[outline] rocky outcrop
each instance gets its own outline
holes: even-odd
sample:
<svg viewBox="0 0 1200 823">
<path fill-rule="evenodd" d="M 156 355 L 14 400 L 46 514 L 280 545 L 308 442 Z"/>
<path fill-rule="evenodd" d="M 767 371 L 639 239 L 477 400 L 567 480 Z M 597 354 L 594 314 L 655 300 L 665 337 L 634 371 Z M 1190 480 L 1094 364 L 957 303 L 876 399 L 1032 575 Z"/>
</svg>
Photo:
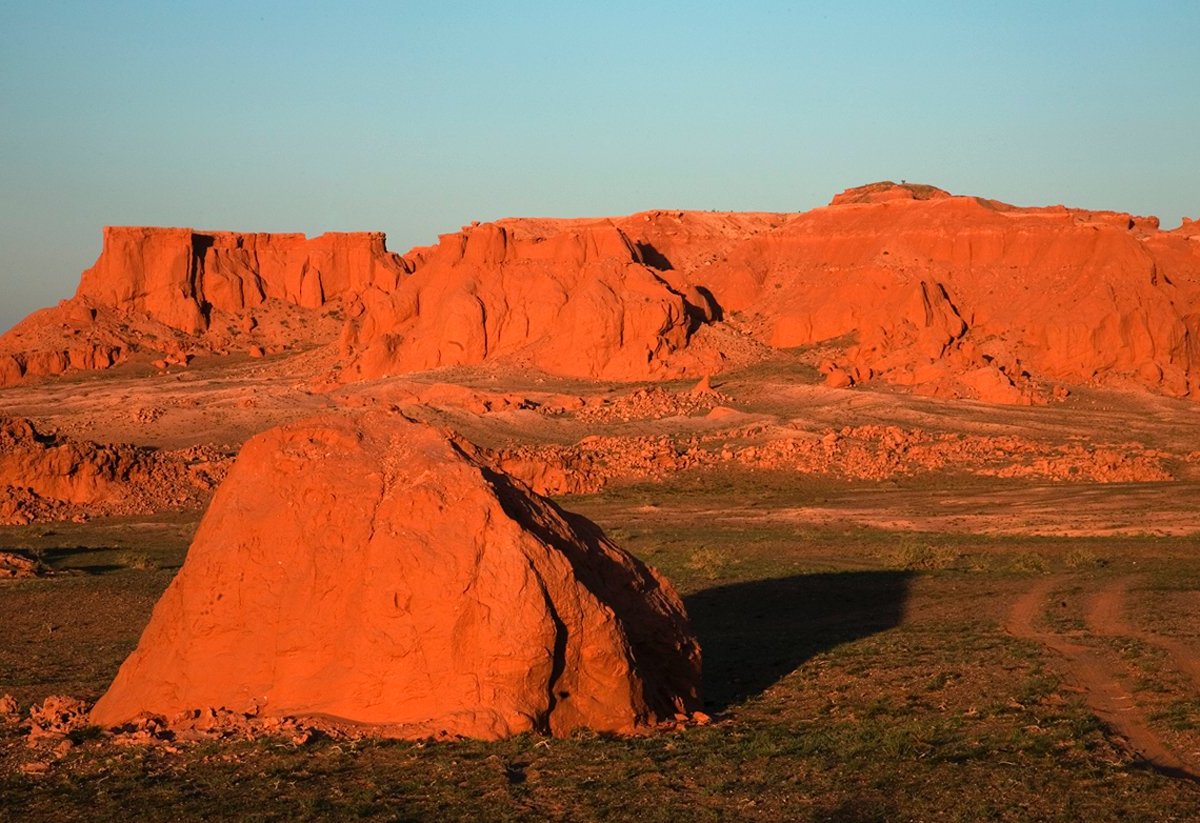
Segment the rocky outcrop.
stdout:
<svg viewBox="0 0 1200 823">
<path fill-rule="evenodd" d="M 97 514 L 110 515 L 202 505 L 226 470 L 227 458 L 213 448 L 195 448 L 173 451 L 147 449 L 124 444 L 101 444 L 75 440 L 40 431 L 25 418 L 0 417 L 0 524 L 19 524 Z"/>
<path fill-rule="evenodd" d="M 28 489 L 38 496 L 73 503 L 93 503 L 118 494 L 118 484 L 127 479 L 139 463 L 137 451 L 131 447 L 105 447 L 87 443 L 75 443 L 39 433 L 28 420 L 20 418 L 0 418 L 0 487 L 15 487 Z"/>
<path fill-rule="evenodd" d="M 329 315 L 346 298 L 370 287 L 393 291 L 406 270 L 402 258 L 387 251 L 383 233 L 327 233 L 310 239 L 301 234 L 205 232 L 184 228 L 107 227 L 102 252 L 94 265 L 83 273 L 75 298 L 31 315 L 0 339 L 0 386 L 14 384 L 23 378 L 112 367 L 138 351 L 156 352 L 169 362 L 186 362 L 187 352 L 215 353 L 276 351 L 285 347 L 327 344 L 335 338 L 340 322 Z"/>
<path fill-rule="evenodd" d="M 348 379 L 373 378 L 404 372 L 498 360 L 527 364 L 550 373 L 621 380 L 677 376 L 694 367 L 696 358 L 685 351 L 693 330 L 712 309 L 699 297 L 688 298 L 671 287 L 644 259 L 642 251 L 610 221 L 567 221 L 548 225 L 514 223 L 482 224 L 442 237 L 440 244 L 405 257 L 414 272 L 391 293 L 377 287 L 366 290 L 351 310 L 342 341 Z"/>
<path fill-rule="evenodd" d="M 158 604 L 140 642 L 92 713 L 93 722 L 114 726 L 147 712 L 169 717 L 188 710 L 217 708 L 269 717 L 318 715 L 388 736 L 497 738 L 529 731 L 562 736 L 580 728 L 626 733 L 697 706 L 699 652 L 680 601 L 667 581 L 609 541 L 598 528 L 487 468 L 440 432 L 395 415 L 358 418 L 329 416 L 273 429 L 248 442 L 199 527 L 185 564 Z"/>
<path fill-rule="evenodd" d="M 401 256 L 386 251 L 382 234 L 283 235 L 135 228 L 106 229 L 104 253 L 83 278 L 75 299 L 32 316 L 0 340 L 0 386 L 34 375 L 114 365 L 147 348 L 184 360 L 188 351 L 265 353 L 337 343 L 323 355 L 340 383 L 442 367 L 494 363 L 576 377 L 620 380 L 702 376 L 744 357 L 727 346 L 791 348 L 819 344 L 831 350 L 821 368 L 834 388 L 881 380 L 925 394 L 1009 403 L 1042 402 L 1069 383 L 1147 389 L 1178 397 L 1200 398 L 1200 232 L 1193 221 L 1163 232 L 1156 218 L 1054 207 L 1022 208 L 982 198 L 955 196 L 931 186 L 886 181 L 844 191 L 829 206 L 801 214 L 650 211 L 613 219 L 513 219 L 469 226 Z M 701 325 L 736 319 L 736 334 L 695 337 Z"/>
<path fill-rule="evenodd" d="M 19 553 L 0 550 L 0 580 L 11 579 L 29 579 L 38 577 L 44 574 L 45 570 L 39 561 Z M 6 713 L 0 704 L 0 722 Z"/>
<path fill-rule="evenodd" d="M 1174 396 L 1200 398 L 1200 251 L 1185 231 L 1161 232 L 1156 219 L 1119 213 L 1050 208 L 1017 208 L 993 201 L 951 195 L 931 187 L 885 183 L 850 190 L 836 197 L 831 206 L 802 214 L 779 228 L 746 241 L 722 261 L 697 274 L 724 308 L 743 312 L 764 339 L 775 347 L 793 347 L 854 336 L 843 357 L 826 369 L 836 383 L 860 382 L 877 376 L 928 393 L 1005 402 L 1033 402 L 1052 381 L 1146 387 Z"/>
<path fill-rule="evenodd" d="M 67 300 L 55 306 L 34 312 L 0 337 L 0 387 L 14 384 L 27 376 L 57 375 L 73 369 L 80 370 L 106 369 L 121 363 L 135 346 L 127 329 L 120 328 L 114 316 L 101 316 L 102 311 L 82 300 Z"/>
<path fill-rule="evenodd" d="M 208 329 L 213 311 L 238 312 L 274 299 L 311 309 L 321 308 L 326 302 L 373 285 L 392 291 L 404 272 L 400 257 L 387 251 L 383 233 L 328 233 L 309 239 L 302 234 L 203 232 L 182 228 L 110 227 L 104 230 L 104 246 L 98 261 L 84 273 L 75 297 L 130 313 L 143 314 L 180 331 L 194 334 Z"/>
</svg>

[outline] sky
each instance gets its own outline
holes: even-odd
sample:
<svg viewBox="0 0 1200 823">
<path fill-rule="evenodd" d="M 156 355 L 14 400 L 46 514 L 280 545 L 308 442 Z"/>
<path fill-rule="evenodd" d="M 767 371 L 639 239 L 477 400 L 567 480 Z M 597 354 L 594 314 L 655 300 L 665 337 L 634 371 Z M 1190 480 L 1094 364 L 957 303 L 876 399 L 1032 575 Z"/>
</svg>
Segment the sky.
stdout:
<svg viewBox="0 0 1200 823">
<path fill-rule="evenodd" d="M 655 208 L 796 211 L 823 205 L 841 189 L 883 179 L 906 180 L 1025 205 L 1063 204 L 1158 215 L 1169 228 L 1200 210 L 1200 2 L 1120 2 L 727 2 L 325 2 L 73 2 L 0 0 L 0 330 L 74 292 L 80 271 L 95 262 L 104 225 L 153 225 L 255 231 L 383 230 L 395 251 L 429 243 L 471 221 L 513 216 L 613 215 Z"/>
</svg>

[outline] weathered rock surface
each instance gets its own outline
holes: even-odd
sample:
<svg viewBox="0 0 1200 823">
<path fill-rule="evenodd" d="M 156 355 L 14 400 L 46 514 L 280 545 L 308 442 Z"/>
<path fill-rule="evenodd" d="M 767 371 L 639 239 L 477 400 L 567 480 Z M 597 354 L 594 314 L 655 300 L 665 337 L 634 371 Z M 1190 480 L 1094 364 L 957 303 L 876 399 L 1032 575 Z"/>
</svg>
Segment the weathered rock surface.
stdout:
<svg viewBox="0 0 1200 823">
<path fill-rule="evenodd" d="M 642 249 L 609 220 L 593 221 L 512 221 L 468 227 L 459 233 L 443 236 L 437 246 L 412 252 L 404 258 L 414 273 L 391 292 L 378 288 L 367 289 L 351 309 L 342 340 L 343 353 L 350 363 L 345 373 L 350 378 L 375 378 L 390 374 L 503 359 L 526 363 L 553 374 L 623 380 L 678 376 L 696 364 L 685 350 L 692 332 L 711 310 L 672 288 L 645 260 Z"/>
<path fill-rule="evenodd" d="M 19 418 L 0 418 L 0 486 L 28 488 L 39 496 L 74 503 L 89 503 L 104 499 L 116 493 L 117 485 L 128 477 L 138 466 L 138 453 L 130 447 L 115 448 L 65 441 L 38 433 L 30 421 Z"/>
<path fill-rule="evenodd" d="M 1020 208 L 978 198 L 954 196 L 932 187 L 883 183 L 845 191 L 829 206 L 802 214 L 774 231 L 753 237 L 699 275 L 725 310 L 743 311 L 765 340 L 775 347 L 793 347 L 854 335 L 843 359 L 826 369 L 831 384 L 844 386 L 878 376 L 928 394 L 971 397 L 998 402 L 1038 401 L 1042 382 L 1059 381 L 1150 388 L 1174 396 L 1200 397 L 1200 249 L 1184 226 L 1173 232 L 1159 232 L 1157 220 L 1119 213 L 1050 208 Z"/>
<path fill-rule="evenodd" d="M 140 350 L 163 353 L 167 363 L 186 363 L 187 352 L 265 351 L 291 346 L 329 343 L 335 338 L 341 321 L 330 317 L 346 296 L 373 285 L 391 291 L 405 272 L 402 258 L 387 251 L 382 233 L 329 233 L 308 239 L 303 234 L 204 232 L 184 228 L 106 227 L 101 255 L 93 266 L 84 272 L 75 297 L 30 316 L 0 339 L 0 386 L 13 384 L 25 376 L 55 375 L 71 370 L 109 368 Z"/>
<path fill-rule="evenodd" d="M 164 352 L 163 363 L 185 362 L 189 352 L 264 354 L 322 345 L 338 382 L 372 379 L 435 368 L 495 362 L 572 377 L 631 380 L 702 376 L 744 358 L 729 346 L 789 348 L 819 343 L 837 350 L 821 367 L 830 387 L 846 388 L 878 379 L 924 394 L 1008 403 L 1041 403 L 1062 392 L 1061 384 L 1098 384 L 1200 399 L 1200 232 L 1195 221 L 1161 232 L 1156 218 L 1055 207 L 1021 208 L 982 198 L 955 196 L 931 186 L 886 181 L 843 191 L 828 207 L 797 214 L 650 211 L 613 219 L 510 219 L 467 227 L 402 256 L 387 252 L 382 234 L 246 234 L 139 228 L 106 228 L 104 250 L 71 300 L 33 315 L 0 340 L 0 387 L 28 376 L 113 366 L 144 350 Z M 723 319 L 736 321 L 736 333 L 708 338 L 698 330 Z"/>
<path fill-rule="evenodd" d="M 89 370 L 109 368 L 124 361 L 136 344 L 129 328 L 121 328 L 114 312 L 102 310 L 81 300 L 69 300 L 33 313 L 0 337 L 0 387 L 17 384 L 22 378 L 61 374 L 69 370 Z"/>
<path fill-rule="evenodd" d="M 380 734 L 413 738 L 459 735 L 492 739 L 528 731 L 562 735 L 580 727 L 625 733 L 696 707 L 700 654 L 677 595 L 665 579 L 611 543 L 592 523 L 562 510 L 478 462 L 443 434 L 395 415 L 318 418 L 270 430 L 248 442 L 201 524 L 184 566 L 156 607 L 143 638 L 91 715 L 97 724 L 121 724 L 147 712 L 166 716 L 211 707 L 266 716 L 320 716 L 371 728 Z"/>
<path fill-rule="evenodd" d="M 24 524 L 40 520 L 60 520 L 83 515 L 112 515 L 201 505 L 224 476 L 229 459 L 215 449 L 198 447 L 174 451 L 159 451 L 122 444 L 98 444 L 38 431 L 28 419 L 0 417 L 0 524 Z"/>
<path fill-rule="evenodd" d="M 203 232 L 179 228 L 109 227 L 105 229 L 103 251 L 94 266 L 83 273 L 76 297 L 131 313 L 144 314 L 175 329 L 194 334 L 208 329 L 213 311 L 238 312 L 274 299 L 312 309 L 321 308 L 326 302 L 373 284 L 392 291 L 405 270 L 398 255 L 387 252 L 382 233 L 328 233 L 309 239 L 302 234 Z"/>
</svg>

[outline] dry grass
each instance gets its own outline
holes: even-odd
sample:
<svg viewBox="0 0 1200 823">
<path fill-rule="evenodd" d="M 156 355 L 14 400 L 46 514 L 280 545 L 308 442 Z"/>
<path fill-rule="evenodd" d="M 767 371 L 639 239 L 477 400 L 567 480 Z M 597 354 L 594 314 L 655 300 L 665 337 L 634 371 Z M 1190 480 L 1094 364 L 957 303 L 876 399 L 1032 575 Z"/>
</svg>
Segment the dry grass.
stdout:
<svg viewBox="0 0 1200 823">
<path fill-rule="evenodd" d="M 1133 757 L 1097 723 L 1078 693 L 1060 679 L 1055 657 L 1004 632 L 1003 619 L 1010 604 L 1045 570 L 1080 575 L 1063 598 L 1076 598 L 1101 576 L 1135 569 L 1171 586 L 1200 585 L 1200 559 L 1182 543 L 1146 538 L 1120 541 L 954 538 L 854 529 L 799 529 L 779 522 L 705 521 L 694 513 L 726 498 L 720 489 L 706 495 L 687 480 L 682 488 L 655 487 L 653 509 L 636 487 L 564 502 L 604 525 L 619 525 L 625 545 L 669 574 L 682 592 L 703 645 L 710 726 L 629 739 L 586 734 L 559 741 L 528 736 L 496 743 L 423 744 L 319 739 L 299 747 L 283 741 L 233 742 L 182 748 L 178 753 L 82 740 L 41 778 L 17 770 L 33 756 L 15 728 L 0 731 L 0 817 L 25 820 L 232 818 L 255 820 L 333 819 L 544 820 L 1188 820 L 1195 812 L 1193 788 L 1138 767 Z M 141 553 L 163 568 L 177 565 L 190 530 L 181 524 L 150 532 L 95 523 L 39 538 L 43 556 L 60 569 L 87 567 L 92 573 L 31 581 L 0 589 L 0 691 L 13 691 L 25 706 L 53 692 L 96 698 L 134 642 L 171 571 L 131 572 L 120 553 Z M 1181 744 L 1200 742 L 1196 704 L 1166 679 L 1152 721 Z M 790 505 L 783 490 L 749 490 L 772 505 Z M 1155 659 L 1138 662 L 1151 677 Z"/>
</svg>

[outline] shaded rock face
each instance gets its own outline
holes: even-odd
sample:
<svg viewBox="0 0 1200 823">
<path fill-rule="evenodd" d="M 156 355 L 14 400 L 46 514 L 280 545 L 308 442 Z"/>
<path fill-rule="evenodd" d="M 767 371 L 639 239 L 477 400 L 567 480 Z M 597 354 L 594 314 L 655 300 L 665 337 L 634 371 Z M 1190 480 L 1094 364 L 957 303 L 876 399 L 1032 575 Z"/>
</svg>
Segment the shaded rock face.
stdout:
<svg viewBox="0 0 1200 823">
<path fill-rule="evenodd" d="M 709 307 L 693 303 L 648 266 L 641 249 L 610 221 L 567 221 L 546 226 L 511 221 L 508 225 L 482 224 L 442 238 L 437 246 L 410 253 L 406 260 L 414 272 L 394 292 L 370 288 L 353 308 L 341 344 L 350 365 L 346 373 L 351 378 L 368 378 L 509 357 L 554 374 L 622 380 L 678 376 L 696 367 L 696 358 L 685 351 L 691 335 Z"/>
<path fill-rule="evenodd" d="M 342 723 L 368 726 L 382 735 L 418 738 L 455 735 L 493 739 L 528 731 L 562 735 L 580 727 L 624 733 L 697 706 L 699 651 L 679 598 L 666 580 L 609 541 L 598 528 L 485 467 L 447 437 L 426 426 L 392 416 L 373 415 L 357 419 L 333 415 L 273 429 L 248 442 L 199 527 L 185 564 L 154 610 L 150 625 L 91 716 L 97 724 L 119 724 L 144 713 L 168 715 L 209 706 L 266 716 L 323 716 Z"/>
</svg>

